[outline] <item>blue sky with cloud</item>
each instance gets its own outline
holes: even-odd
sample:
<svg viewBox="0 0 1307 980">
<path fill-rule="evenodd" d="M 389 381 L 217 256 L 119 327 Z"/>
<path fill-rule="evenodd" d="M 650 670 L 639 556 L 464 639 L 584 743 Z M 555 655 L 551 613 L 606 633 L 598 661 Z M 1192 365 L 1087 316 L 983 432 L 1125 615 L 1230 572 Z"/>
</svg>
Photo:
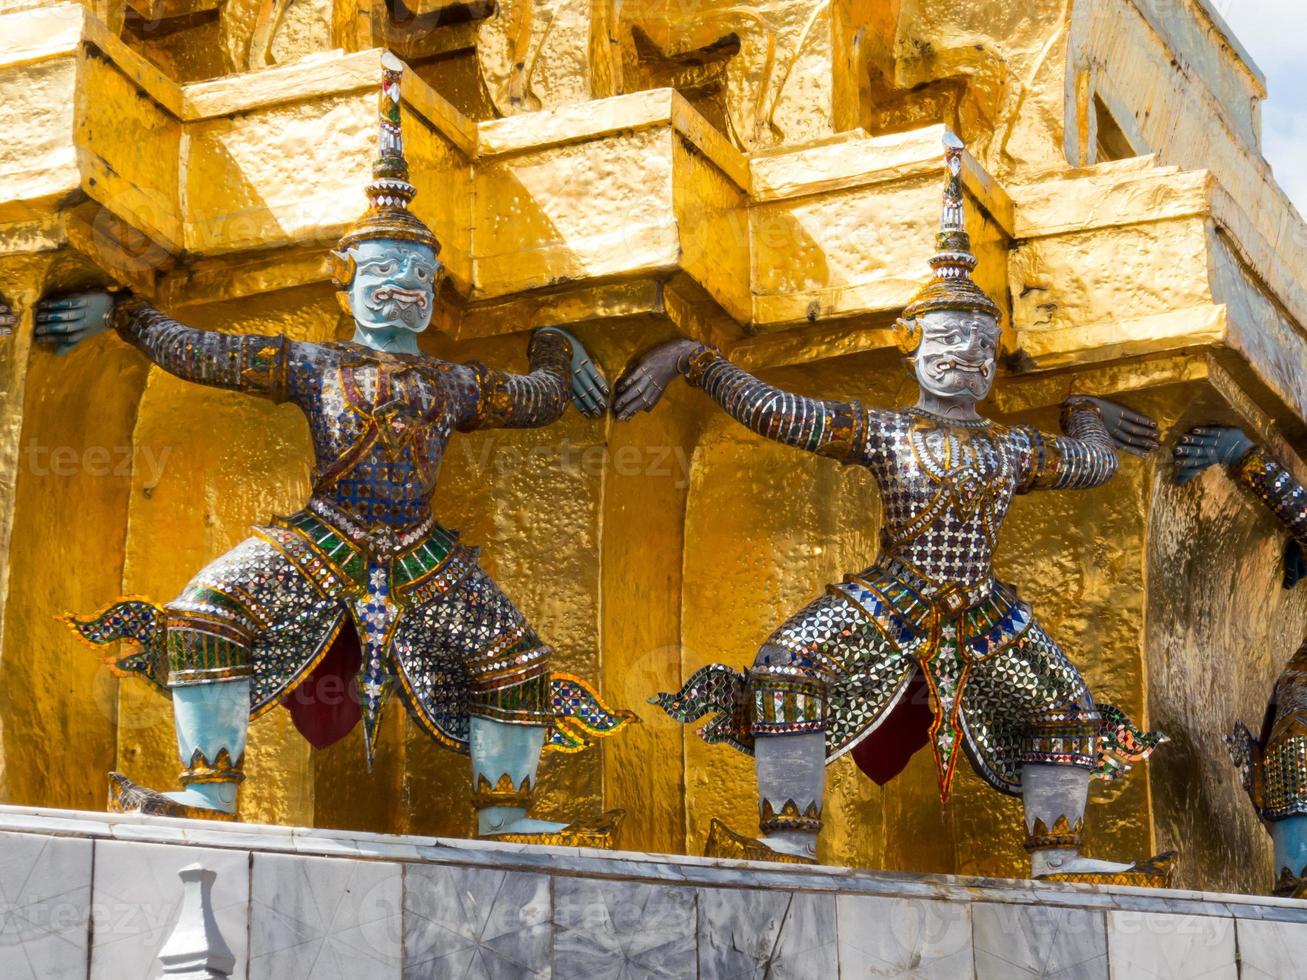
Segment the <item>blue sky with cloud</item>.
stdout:
<svg viewBox="0 0 1307 980">
<path fill-rule="evenodd" d="M 1277 181 L 1293 200 L 1300 213 L 1307 217 L 1307 0 L 1209 0 L 1225 20 L 1267 78 L 1268 99 L 1262 104 L 1263 152 L 1273 168 Z"/>
</svg>

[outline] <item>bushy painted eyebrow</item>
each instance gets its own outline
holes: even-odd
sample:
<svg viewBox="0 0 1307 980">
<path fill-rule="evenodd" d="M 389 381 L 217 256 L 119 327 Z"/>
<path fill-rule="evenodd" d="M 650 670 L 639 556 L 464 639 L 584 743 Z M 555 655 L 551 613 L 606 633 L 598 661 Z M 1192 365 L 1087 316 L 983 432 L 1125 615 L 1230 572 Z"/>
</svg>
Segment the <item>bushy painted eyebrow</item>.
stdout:
<svg viewBox="0 0 1307 980">
<path fill-rule="evenodd" d="M 950 332 L 958 328 L 959 324 L 940 324 L 926 324 L 925 329 L 927 333 L 937 334 L 946 332 Z M 984 333 L 989 337 L 995 339 L 1001 337 L 1001 329 L 995 325 L 985 323 L 983 326 Z"/>
<path fill-rule="evenodd" d="M 396 261 L 396 257 L 392 255 L 388 256 L 376 256 L 358 261 L 359 266 L 369 266 L 383 263 Z M 440 266 L 439 261 L 423 259 L 419 257 L 415 260 L 427 269 L 434 270 Z"/>
</svg>

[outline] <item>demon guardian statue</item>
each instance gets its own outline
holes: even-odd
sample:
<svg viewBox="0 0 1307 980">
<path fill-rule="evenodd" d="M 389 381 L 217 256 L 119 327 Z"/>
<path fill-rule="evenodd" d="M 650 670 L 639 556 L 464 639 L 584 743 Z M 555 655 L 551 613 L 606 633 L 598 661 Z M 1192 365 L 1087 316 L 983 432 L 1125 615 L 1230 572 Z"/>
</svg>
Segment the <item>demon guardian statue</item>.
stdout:
<svg viewBox="0 0 1307 980">
<path fill-rule="evenodd" d="M 644 354 L 619 382 L 614 410 L 621 419 L 651 408 L 677 373 L 712 398 L 735 419 L 765 437 L 872 471 L 884 501 L 883 548 L 874 565 L 830 588 L 778 628 L 743 674 L 718 664 L 697 671 L 678 693 L 660 695 L 656 702 L 682 723 L 713 714 L 702 735 L 755 755 L 762 839 L 748 839 L 714 822 L 708 851 L 723 856 L 802 862 L 815 860 L 826 764 L 848 751 L 886 779 L 928 738 L 945 801 L 961 754 L 993 788 L 1022 797 L 1033 876 L 1060 880 L 1154 884 L 1166 877 L 1168 857 L 1137 864 L 1091 860 L 1080 853 L 1083 816 L 1091 775 L 1109 776 L 1146 755 L 1162 736 L 1137 732 L 1115 708 L 1096 704 L 1078 670 L 1036 622 L 1012 585 L 995 580 L 990 560 L 1014 494 L 1096 487 L 1113 477 L 1119 450 L 1146 455 L 1158 445 L 1153 421 L 1101 398 L 1074 397 L 1064 405 L 1061 436 L 993 423 L 976 411 L 994 383 L 1000 309 L 970 278 L 976 263 L 963 223 L 960 141 L 946 138 L 948 176 L 933 276 L 899 320 L 900 346 L 911 362 L 921 392 L 915 407 L 903 412 L 793 395 L 764 383 L 733 365 L 716 350 L 687 340 L 674 340 Z M 929 713 L 912 704 L 923 682 L 929 692 Z"/>
<path fill-rule="evenodd" d="M 383 706 L 396 694 L 422 728 L 442 744 L 471 755 L 478 833 L 506 840 L 609 844 L 616 815 L 593 827 L 566 826 L 526 817 L 542 748 L 579 749 L 590 735 L 611 733 L 631 716 L 606 709 L 584 681 L 550 672 L 550 650 L 477 563 L 477 553 L 435 522 L 429 505 L 443 453 L 453 433 L 493 427 L 545 426 L 560 417 L 570 399 L 593 418 L 605 410 L 606 384 L 578 341 L 560 329 L 539 329 L 530 341 L 530 373 L 519 377 L 475 363 L 450 363 L 420 353 L 416 336 L 429 325 L 441 272 L 437 238 L 407 207 L 413 195 L 401 139 L 399 90 L 403 64 L 384 55 L 379 147 L 366 214 L 341 240 L 332 258 L 339 299 L 356 324 L 352 341 L 302 344 L 280 336 L 237 335 L 185 327 L 126 293 L 93 292 L 43 301 L 38 308 L 37 338 L 67 348 L 111 326 L 161 368 L 183 379 L 296 404 L 308 418 L 315 454 L 312 496 L 302 511 L 274 521 L 204 569 L 165 607 L 127 599 L 92 617 L 69 620 L 80 635 L 94 644 L 131 639 L 139 648 L 114 662 L 122 670 L 141 673 L 172 693 L 183 790 L 158 793 L 111 773 L 111 790 L 118 808 L 160 814 L 224 817 L 235 813 L 249 718 L 285 702 L 300 729 L 318 748 L 340 739 L 361 719 L 370 765 Z M 351 680 L 357 696 L 342 708 L 288 695 L 325 673 Z"/>
</svg>

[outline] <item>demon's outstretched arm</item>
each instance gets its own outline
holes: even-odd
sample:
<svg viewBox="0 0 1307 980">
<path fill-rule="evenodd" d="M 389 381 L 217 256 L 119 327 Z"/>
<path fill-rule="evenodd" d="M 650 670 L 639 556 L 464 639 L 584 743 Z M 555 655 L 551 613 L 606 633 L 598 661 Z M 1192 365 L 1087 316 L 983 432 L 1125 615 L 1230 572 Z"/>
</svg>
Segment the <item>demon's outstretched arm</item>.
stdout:
<svg viewBox="0 0 1307 980">
<path fill-rule="evenodd" d="M 153 362 L 178 378 L 210 386 L 258 394 L 280 401 L 288 397 L 291 342 L 281 336 L 238 334 L 193 328 L 177 322 L 140 299 L 126 293 L 116 294 L 97 290 L 41 301 L 37 308 L 36 339 L 54 344 L 61 354 L 86 339 L 112 327 Z"/>
</svg>

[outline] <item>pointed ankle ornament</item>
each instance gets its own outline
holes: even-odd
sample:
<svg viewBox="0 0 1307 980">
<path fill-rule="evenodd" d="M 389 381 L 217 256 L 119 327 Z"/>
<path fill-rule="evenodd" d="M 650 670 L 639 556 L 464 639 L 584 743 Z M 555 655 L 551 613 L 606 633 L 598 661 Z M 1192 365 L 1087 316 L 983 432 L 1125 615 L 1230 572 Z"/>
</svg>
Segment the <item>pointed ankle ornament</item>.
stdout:
<svg viewBox="0 0 1307 980">
<path fill-rule="evenodd" d="M 198 783 L 227 783 L 238 784 L 244 781 L 243 763 L 244 759 L 243 755 L 233 763 L 228 748 L 222 747 L 211 764 L 200 748 L 195 750 L 190 760 L 188 768 L 181 773 L 179 779 L 183 786 L 189 786 Z"/>
<path fill-rule="evenodd" d="M 715 818 L 711 820 L 709 837 L 703 854 L 707 857 L 754 861 L 763 861 L 807 865 L 818 864 L 815 859 L 775 851 L 762 841 L 736 833 L 721 821 Z"/>
<path fill-rule="evenodd" d="M 1035 819 L 1024 844 L 1025 849 L 1030 852 L 1048 849 L 1079 849 L 1083 835 L 1083 817 L 1078 819 L 1073 826 L 1063 814 L 1055 820 L 1050 829 L 1040 817 Z"/>
<path fill-rule="evenodd" d="M 515 786 L 510 775 L 506 772 L 501 774 L 493 786 L 482 772 L 476 775 L 476 783 L 472 796 L 472 805 L 475 810 L 480 810 L 490 807 L 505 807 L 529 809 L 533 794 L 530 776 L 524 777 L 519 785 Z"/>
<path fill-rule="evenodd" d="M 795 831 L 817 833 L 821 830 L 822 825 L 820 804 L 816 801 L 810 802 L 806 809 L 800 813 L 798 805 L 793 799 L 786 800 L 779 812 L 775 811 L 770 801 L 765 799 L 760 803 L 760 829 L 764 835 L 784 831 Z"/>
<path fill-rule="evenodd" d="M 108 774 L 109 780 L 108 812 L 128 813 L 233 822 L 237 819 L 235 812 L 230 813 L 215 809 L 182 804 L 157 791 L 136 784 L 122 773 L 112 772 Z"/>
<path fill-rule="evenodd" d="M 625 811 L 616 809 L 605 811 L 595 823 L 579 822 L 570 824 L 558 830 L 529 833 L 504 833 L 479 835 L 478 839 L 490 841 L 556 846 L 585 847 L 609 850 L 615 849 Z"/>
</svg>

